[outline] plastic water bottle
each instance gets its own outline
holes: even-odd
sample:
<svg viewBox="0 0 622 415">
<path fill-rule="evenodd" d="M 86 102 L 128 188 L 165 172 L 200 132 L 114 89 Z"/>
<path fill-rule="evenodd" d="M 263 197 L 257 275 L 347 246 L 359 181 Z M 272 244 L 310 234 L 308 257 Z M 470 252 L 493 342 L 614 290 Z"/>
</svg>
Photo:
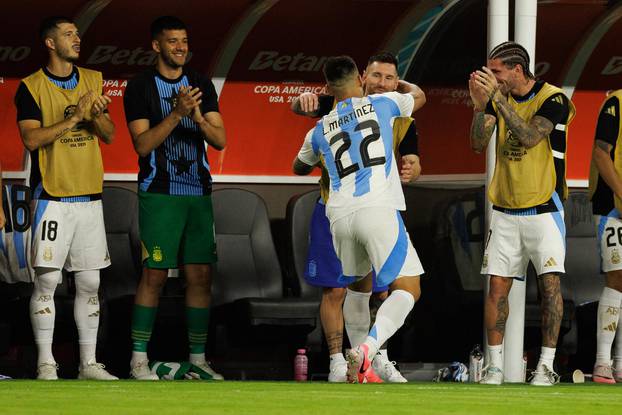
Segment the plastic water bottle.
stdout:
<svg viewBox="0 0 622 415">
<path fill-rule="evenodd" d="M 306 349 L 298 349 L 294 361 L 294 381 L 307 381 L 308 363 L 308 359 L 306 355 Z"/>
<path fill-rule="evenodd" d="M 469 358 L 469 382 L 477 383 L 481 380 L 483 367 L 483 353 L 480 345 L 477 344 L 470 353 Z"/>
</svg>

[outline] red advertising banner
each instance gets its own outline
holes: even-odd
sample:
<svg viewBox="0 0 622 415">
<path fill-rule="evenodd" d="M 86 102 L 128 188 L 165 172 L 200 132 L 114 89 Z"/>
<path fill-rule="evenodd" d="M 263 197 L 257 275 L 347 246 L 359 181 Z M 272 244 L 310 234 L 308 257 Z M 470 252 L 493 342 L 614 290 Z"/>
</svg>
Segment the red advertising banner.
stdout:
<svg viewBox="0 0 622 415">
<path fill-rule="evenodd" d="M 485 170 L 484 157 L 471 152 L 468 136 L 472 114 L 466 82 L 469 72 L 485 63 L 486 16 L 484 6 L 478 2 L 363 1 L 293 0 L 205 2 L 196 0 L 165 4 L 159 1 L 128 2 L 104 0 L 81 1 L 74 0 L 54 4 L 37 1 L 37 8 L 26 2 L 13 2 L 3 6 L 5 15 L 15 16 L 0 27 L 0 163 L 9 176 L 18 177 L 24 169 L 24 150 L 18 133 L 13 98 L 20 79 L 39 68 L 45 61 L 46 55 L 34 29 L 44 16 L 63 14 L 75 19 L 83 33 L 80 64 L 104 72 L 104 93 L 112 97 L 109 112 L 117 127 L 115 141 L 111 146 L 102 145 L 105 169 L 109 178 L 132 178 L 137 171 L 137 157 L 125 124 L 123 96 L 127 79 L 153 64 L 156 55 L 151 51 L 149 23 L 160 14 L 176 14 L 188 24 L 191 55 L 188 65 L 211 76 L 219 93 L 220 110 L 226 125 L 228 145 L 223 152 L 208 151 L 212 173 L 227 180 L 276 182 L 300 180 L 291 174 L 291 164 L 307 131 L 314 125 L 314 120 L 294 115 L 290 110 L 291 101 L 302 92 L 323 93 L 321 68 L 327 56 L 341 54 L 351 55 L 363 70 L 369 56 L 390 45 L 401 54 L 414 44 L 411 61 L 404 72 L 405 78 L 420 85 L 427 94 L 427 105 L 416 114 L 423 174 L 428 176 L 481 177 Z M 583 181 L 587 179 L 596 118 L 606 90 L 622 86 L 622 57 L 615 44 L 622 34 L 622 22 L 612 15 L 616 9 L 601 1 L 545 1 L 538 6 L 536 75 L 569 91 L 577 108 L 577 116 L 570 129 L 568 149 L 568 178 Z M 430 19 L 423 37 L 415 29 L 426 19 L 411 21 L 412 16 L 428 16 L 435 11 L 448 11 Z"/>
</svg>

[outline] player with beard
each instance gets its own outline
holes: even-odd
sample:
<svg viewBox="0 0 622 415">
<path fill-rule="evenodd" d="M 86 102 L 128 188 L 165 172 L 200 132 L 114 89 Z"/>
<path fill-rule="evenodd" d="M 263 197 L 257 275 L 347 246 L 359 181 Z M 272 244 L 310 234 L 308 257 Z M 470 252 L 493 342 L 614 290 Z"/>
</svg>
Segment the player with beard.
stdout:
<svg viewBox="0 0 622 415">
<path fill-rule="evenodd" d="M 329 350 L 330 362 L 329 382 L 344 382 L 346 378 L 346 362 L 342 352 L 342 344 L 344 323 L 351 346 L 355 347 L 365 341 L 371 323 L 370 310 L 370 292 L 357 284 L 353 285 L 352 289 L 346 288 L 349 282 L 341 278 L 342 267 L 334 248 L 328 220 L 325 213 L 325 206 L 328 199 L 330 181 L 327 170 L 322 165 L 322 176 L 320 180 L 321 197 L 315 207 L 310 228 L 310 244 L 305 279 L 310 285 L 322 287 L 320 315 Z M 421 171 L 418 153 L 418 137 L 414 119 L 410 117 L 397 117 L 393 124 L 395 159 L 401 159 L 400 180 L 406 184 L 417 179 Z M 362 77 L 365 94 L 377 94 L 395 91 L 400 83 L 397 72 L 398 60 L 392 53 L 383 52 L 370 57 Z M 304 93 L 294 100 L 291 108 L 296 114 L 314 117 L 320 117 L 326 115 L 334 108 L 334 96 Z M 395 367 L 395 363 L 388 359 L 387 344 L 383 344 L 373 362 L 374 369 L 384 382 L 402 383 L 407 381 Z M 378 307 L 387 296 L 388 286 L 378 286 L 375 279 L 368 279 L 373 281 L 373 304 Z M 425 103 L 425 95 L 421 89 L 409 83 L 415 98 L 415 110 L 420 109 Z"/>
<path fill-rule="evenodd" d="M 351 290 L 370 295 L 372 288 L 371 270 L 373 265 L 378 286 L 390 285 L 391 293 L 379 309 L 373 326 L 362 343 L 347 353 L 347 381 L 362 383 L 379 381 L 371 364 L 378 358 L 377 351 L 402 325 L 420 295 L 419 277 L 423 270 L 398 211 L 406 208 L 394 154 L 393 123 L 395 117 L 411 115 L 416 107 L 414 85 L 400 81 L 398 89 L 405 94 L 394 92 L 364 96 L 362 80 L 351 57 L 341 56 L 327 59 L 324 69 L 328 90 L 333 93 L 337 102 L 334 109 L 320 120 L 309 132 L 293 164 L 295 174 L 308 174 L 321 162 L 328 171 L 330 179 L 330 191 L 326 209 L 335 250 L 342 266 L 341 280 L 348 282 Z"/>
<path fill-rule="evenodd" d="M 139 223 L 143 252 L 143 273 L 136 294 L 132 325 L 133 350 L 130 376 L 142 380 L 158 379 L 148 370 L 147 345 L 151 335 L 159 300 L 159 294 L 167 279 L 168 269 L 183 267 L 186 283 L 186 311 L 191 364 L 202 379 L 224 379 L 221 375 L 213 371 L 205 359 L 205 351 L 211 294 L 211 265 L 217 260 L 211 196 L 212 182 L 205 147 L 206 143 L 219 150 L 224 149 L 226 142 L 224 126 L 218 110 L 217 96 L 211 80 L 204 75 L 184 67 L 189 54 L 187 27 L 176 17 L 164 16 L 156 19 L 151 25 L 152 47 L 157 56 L 156 66 L 136 76 L 128 84 L 124 98 L 126 118 L 135 149 L 139 156 Z"/>
<path fill-rule="evenodd" d="M 530 57 L 524 47 L 514 42 L 504 42 L 494 48 L 488 56 L 487 65 L 472 73 L 468 83 L 474 111 L 470 139 L 472 149 L 477 153 L 483 152 L 496 128 L 497 133 L 495 170 L 488 192 L 488 197 L 493 206 L 481 272 L 490 275 L 489 287 L 484 310 L 487 335 L 489 363 L 481 384 L 501 384 L 503 380 L 503 342 L 509 309 L 508 297 L 514 278 L 524 278 L 530 260 L 536 270 L 542 310 L 542 344 L 540 357 L 531 381 L 535 386 L 552 386 L 560 380 L 554 371 L 553 364 L 563 311 L 563 301 L 560 286 L 560 274 L 564 273 L 565 245 L 565 227 L 562 201 L 567 198 L 566 165 L 567 129 L 575 114 L 574 106 L 561 89 L 535 78 L 529 68 Z"/>
<path fill-rule="evenodd" d="M 31 321 L 38 350 L 37 379 L 58 380 L 56 363 L 52 353 L 52 345 L 55 315 L 54 294 L 56 286 L 62 279 L 62 268 L 74 273 L 76 289 L 74 315 L 79 335 L 80 353 L 79 379 L 113 380 L 117 378 L 109 374 L 96 360 L 96 345 L 99 322 L 99 308 L 98 291 L 100 278 L 99 270 L 110 264 L 105 231 L 101 198 L 103 177 L 103 168 L 99 141 L 111 144 L 115 129 L 106 111 L 110 98 L 102 94 L 102 73 L 75 66 L 80 52 L 80 36 L 74 23 L 66 17 L 51 17 L 41 22 L 40 35 L 50 57 L 46 66 L 22 80 L 15 97 L 20 135 L 31 156 L 30 184 L 36 204 L 32 232 L 32 264 L 35 270 L 34 288 L 30 304 Z"/>
</svg>

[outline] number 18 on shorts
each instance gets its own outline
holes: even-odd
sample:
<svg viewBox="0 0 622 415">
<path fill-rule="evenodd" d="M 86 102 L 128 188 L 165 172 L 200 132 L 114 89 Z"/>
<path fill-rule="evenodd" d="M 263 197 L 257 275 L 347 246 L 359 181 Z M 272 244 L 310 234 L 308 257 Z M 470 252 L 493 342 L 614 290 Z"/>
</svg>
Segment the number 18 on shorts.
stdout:
<svg viewBox="0 0 622 415">
<path fill-rule="evenodd" d="M 33 224 L 32 243 L 32 249 L 33 267 L 40 267 L 72 271 L 91 270 L 105 268 L 111 263 L 107 247 L 101 200 L 86 202 L 77 202 L 73 203 L 44 200 L 37 200 Z"/>
</svg>

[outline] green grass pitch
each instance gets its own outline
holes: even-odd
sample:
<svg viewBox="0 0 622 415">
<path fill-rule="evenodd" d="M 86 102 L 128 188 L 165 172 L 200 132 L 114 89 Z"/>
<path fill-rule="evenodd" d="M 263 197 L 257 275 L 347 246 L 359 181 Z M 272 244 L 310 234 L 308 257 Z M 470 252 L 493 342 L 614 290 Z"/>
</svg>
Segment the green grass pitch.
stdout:
<svg viewBox="0 0 622 415">
<path fill-rule="evenodd" d="M 546 388 L 521 385 L 487 386 L 483 385 L 444 383 L 375 384 L 363 385 L 331 384 L 323 382 L 240 382 L 234 381 L 216 382 L 182 381 L 139 382 L 135 381 L 101 382 L 89 381 L 0 381 L 0 414 L 83 414 L 87 415 L 106 414 L 291 414 L 447 414 L 613 414 L 622 412 L 622 386 L 587 384 L 580 385 L 564 384 Z"/>
</svg>

